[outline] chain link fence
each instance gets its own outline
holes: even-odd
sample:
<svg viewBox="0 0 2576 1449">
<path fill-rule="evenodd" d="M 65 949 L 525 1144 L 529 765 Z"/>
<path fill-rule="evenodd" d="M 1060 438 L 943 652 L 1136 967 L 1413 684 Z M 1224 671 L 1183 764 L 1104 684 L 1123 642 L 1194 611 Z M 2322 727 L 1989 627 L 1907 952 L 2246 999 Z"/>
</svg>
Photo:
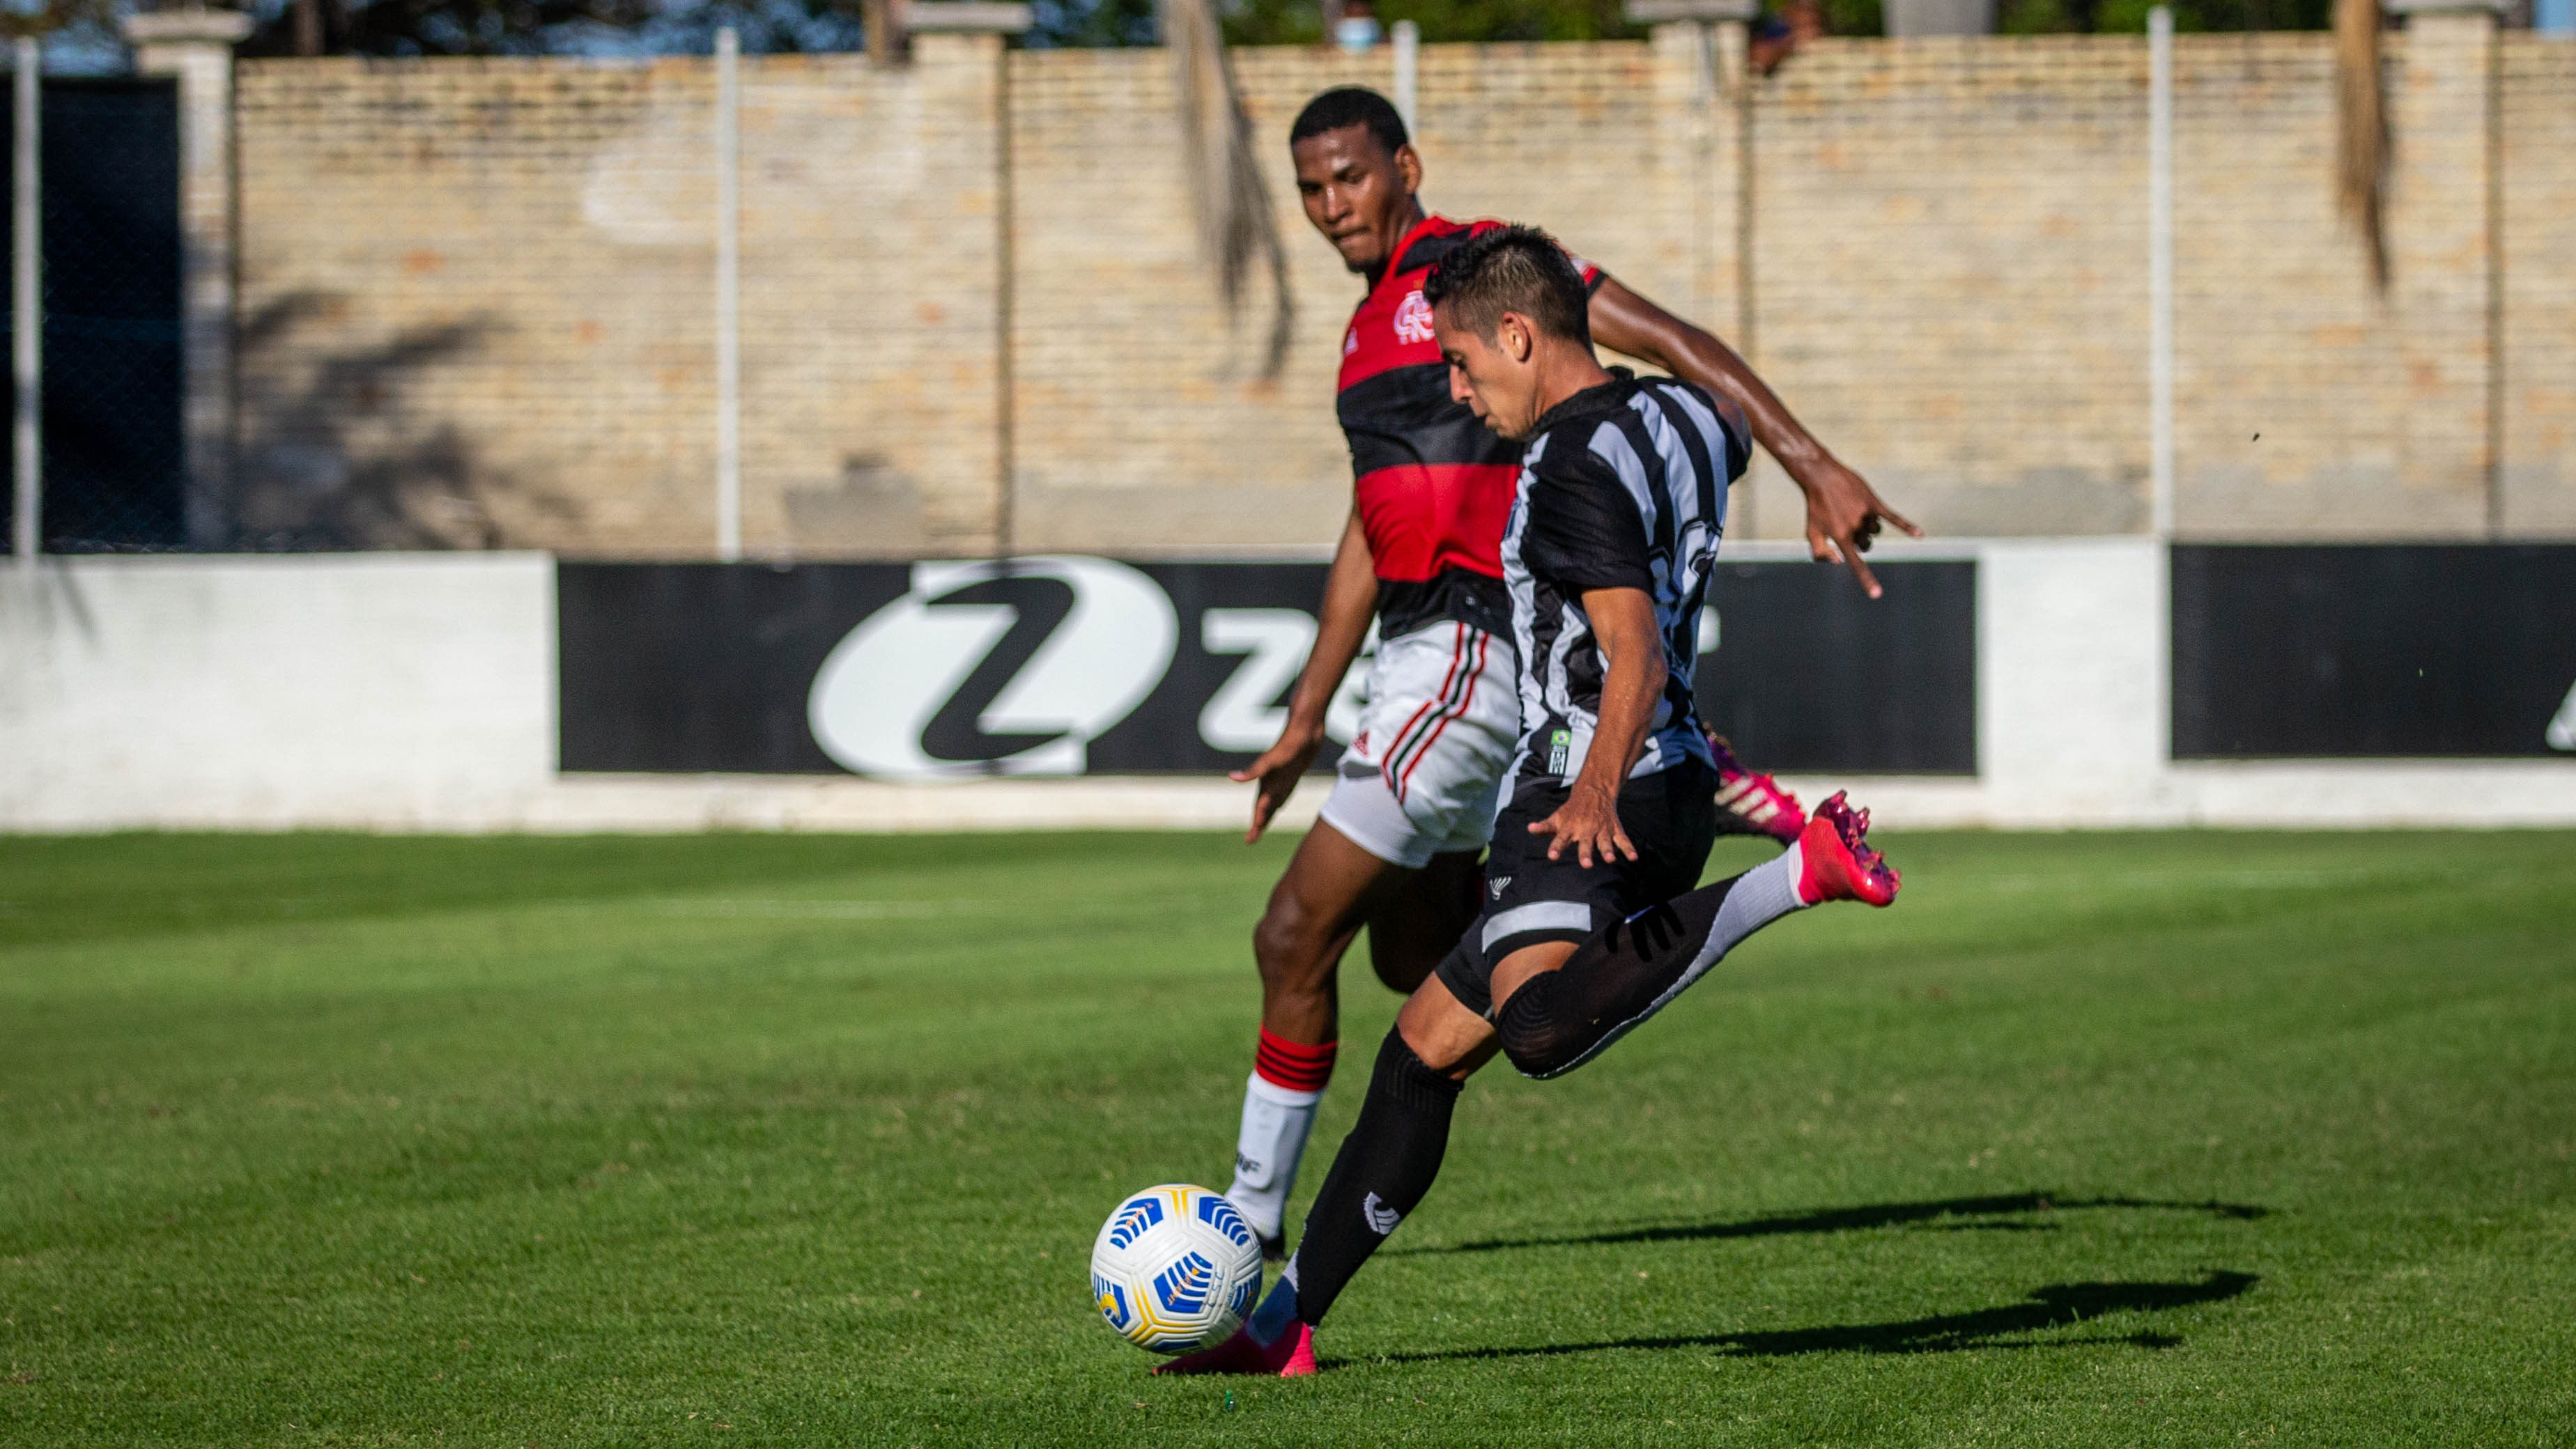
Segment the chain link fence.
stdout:
<svg viewBox="0 0 2576 1449">
<path fill-rule="evenodd" d="M 165 80 L 47 78 L 41 89 L 42 273 L 42 548 L 55 553 L 165 551 L 191 547 L 183 435 L 178 107 L 175 85 Z M 14 196 L 15 110 L 0 107 L 0 170 Z M 13 207 L 4 209 L 10 248 L 15 246 Z M 11 311 L 12 341 L 23 320 Z"/>
</svg>

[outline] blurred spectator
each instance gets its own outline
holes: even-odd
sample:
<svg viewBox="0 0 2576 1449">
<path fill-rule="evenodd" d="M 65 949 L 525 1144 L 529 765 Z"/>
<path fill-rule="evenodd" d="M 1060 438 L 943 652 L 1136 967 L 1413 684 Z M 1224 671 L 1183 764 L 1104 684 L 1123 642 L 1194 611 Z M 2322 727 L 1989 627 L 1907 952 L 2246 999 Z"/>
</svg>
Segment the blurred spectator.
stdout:
<svg viewBox="0 0 2576 1449">
<path fill-rule="evenodd" d="M 1333 20 L 1331 27 L 1331 39 L 1338 48 L 1347 53 L 1365 52 L 1377 44 L 1381 37 L 1381 28 L 1369 0 L 1343 0 L 1338 17 Z"/>
<path fill-rule="evenodd" d="M 1819 0 L 1782 0 L 1755 23 L 1749 46 L 1750 62 L 1756 73 L 1767 76 L 1809 42 L 1827 33 L 1826 16 Z"/>
</svg>

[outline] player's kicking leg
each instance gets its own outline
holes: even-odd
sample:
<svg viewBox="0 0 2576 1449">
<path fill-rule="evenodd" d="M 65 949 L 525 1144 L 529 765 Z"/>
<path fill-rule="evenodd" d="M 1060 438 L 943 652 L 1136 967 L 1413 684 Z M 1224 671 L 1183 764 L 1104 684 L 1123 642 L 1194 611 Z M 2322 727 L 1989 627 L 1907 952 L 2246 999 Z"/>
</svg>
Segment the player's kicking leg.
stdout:
<svg viewBox="0 0 2576 1449">
<path fill-rule="evenodd" d="M 1664 1006 L 1754 931 L 1800 908 L 1843 898 L 1884 906 L 1897 894 L 1899 878 L 1866 843 L 1867 813 L 1851 811 L 1839 793 L 1820 807 L 1789 851 L 1743 874 L 1613 919 L 1577 943 L 1564 939 L 1561 928 L 1521 931 L 1508 916 L 1531 905 L 1600 904 L 1565 888 L 1597 889 L 1610 864 L 1590 883 L 1541 870 L 1551 901 L 1512 891 L 1509 911 L 1489 912 L 1480 924 L 1505 955 L 1492 962 L 1471 937 L 1410 998 L 1381 1048 L 1362 1110 L 1313 1206 L 1297 1253 L 1245 1326 L 1223 1344 L 1159 1366 L 1156 1373 L 1239 1373 L 1299 1376 L 1316 1372 L 1311 1336 L 1349 1280 L 1429 1191 L 1445 1153 L 1452 1110 L 1464 1079 L 1500 1049 L 1529 1077 L 1554 1078 L 1588 1061 Z M 1714 821 L 1693 832 L 1703 861 Z M 1678 870 L 1681 859 L 1639 864 Z M 1515 811 L 1507 811 L 1497 831 L 1509 832 Z"/>
</svg>

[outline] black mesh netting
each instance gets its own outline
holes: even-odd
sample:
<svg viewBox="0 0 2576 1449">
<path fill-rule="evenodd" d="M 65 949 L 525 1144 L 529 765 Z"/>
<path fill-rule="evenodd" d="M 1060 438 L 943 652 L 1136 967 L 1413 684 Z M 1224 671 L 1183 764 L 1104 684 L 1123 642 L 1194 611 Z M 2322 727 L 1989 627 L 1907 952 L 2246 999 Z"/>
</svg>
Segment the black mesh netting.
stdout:
<svg viewBox="0 0 2576 1449">
<path fill-rule="evenodd" d="M 177 100 L 169 81 L 48 79 L 43 85 L 41 119 L 43 282 L 43 542 L 49 552 L 174 550 L 191 547 L 181 420 L 182 380 Z M 14 248 L 14 112 L 0 83 L 0 228 Z"/>
</svg>

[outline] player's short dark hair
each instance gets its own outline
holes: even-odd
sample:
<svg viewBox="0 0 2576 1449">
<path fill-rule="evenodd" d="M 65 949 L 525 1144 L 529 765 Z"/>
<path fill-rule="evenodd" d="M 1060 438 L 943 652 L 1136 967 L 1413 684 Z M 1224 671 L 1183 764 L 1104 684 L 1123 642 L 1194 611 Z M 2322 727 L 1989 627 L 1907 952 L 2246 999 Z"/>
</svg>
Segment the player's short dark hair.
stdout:
<svg viewBox="0 0 2576 1449">
<path fill-rule="evenodd" d="M 1328 89 L 1311 99 L 1293 122 L 1289 138 L 1291 144 L 1349 126 L 1365 126 L 1390 157 L 1410 139 L 1400 112 L 1382 95 L 1365 87 L 1351 86 Z"/>
<path fill-rule="evenodd" d="M 1541 332 L 1589 346 L 1588 294 L 1580 273 L 1564 249 L 1542 229 L 1514 224 L 1475 234 L 1434 265 L 1421 288 L 1425 302 L 1432 306 L 1449 305 L 1457 322 L 1491 341 L 1503 315 L 1509 311 L 1530 318 Z"/>
</svg>

